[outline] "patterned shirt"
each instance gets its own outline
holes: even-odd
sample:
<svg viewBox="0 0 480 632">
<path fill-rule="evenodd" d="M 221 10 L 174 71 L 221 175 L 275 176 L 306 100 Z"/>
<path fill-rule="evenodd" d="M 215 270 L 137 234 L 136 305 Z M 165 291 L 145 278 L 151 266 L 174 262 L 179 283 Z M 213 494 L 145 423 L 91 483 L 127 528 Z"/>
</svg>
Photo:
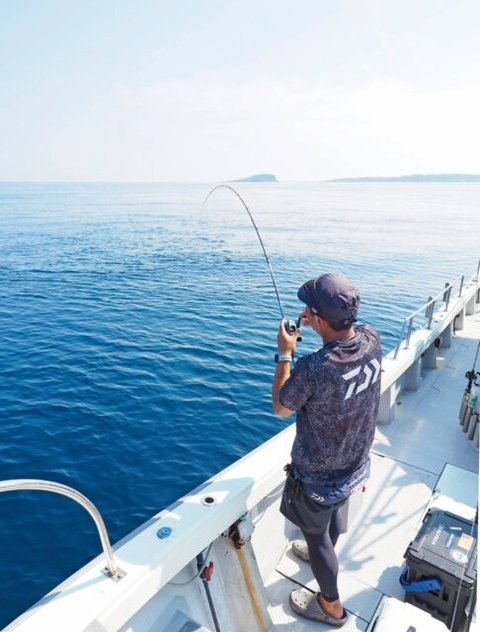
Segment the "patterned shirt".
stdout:
<svg viewBox="0 0 480 632">
<path fill-rule="evenodd" d="M 290 377 L 280 391 L 280 401 L 282 405 L 296 412 L 296 434 L 291 453 L 293 466 L 299 477 L 307 482 L 341 480 L 349 477 L 366 463 L 373 440 L 380 395 L 381 344 L 379 335 L 372 327 L 365 325 L 356 328 L 354 337 L 348 340 L 339 340 L 326 345 L 322 349 L 297 360 Z"/>
</svg>

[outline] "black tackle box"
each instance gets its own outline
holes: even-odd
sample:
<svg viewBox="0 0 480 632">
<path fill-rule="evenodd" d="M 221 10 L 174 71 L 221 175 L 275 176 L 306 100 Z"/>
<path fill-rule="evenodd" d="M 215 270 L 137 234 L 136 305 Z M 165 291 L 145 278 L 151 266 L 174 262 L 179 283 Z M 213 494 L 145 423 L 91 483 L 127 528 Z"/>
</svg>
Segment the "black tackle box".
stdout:
<svg viewBox="0 0 480 632">
<path fill-rule="evenodd" d="M 477 569 L 477 524 L 464 518 L 442 510 L 429 510 L 415 538 L 410 544 L 404 556 L 407 566 L 402 583 L 406 592 L 405 601 L 425 610 L 435 618 L 445 623 L 449 630 L 455 632 L 461 628 L 465 619 L 465 609 L 476 583 Z"/>
</svg>

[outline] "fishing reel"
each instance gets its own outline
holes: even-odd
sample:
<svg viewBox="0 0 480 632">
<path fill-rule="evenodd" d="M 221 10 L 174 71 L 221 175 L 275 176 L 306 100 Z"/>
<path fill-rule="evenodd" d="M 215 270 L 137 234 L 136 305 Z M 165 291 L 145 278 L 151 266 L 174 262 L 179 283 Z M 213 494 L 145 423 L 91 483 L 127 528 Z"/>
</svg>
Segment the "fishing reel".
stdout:
<svg viewBox="0 0 480 632">
<path fill-rule="evenodd" d="M 475 370 L 471 370 L 466 372 L 465 376 L 468 381 L 468 385 L 467 388 L 470 392 L 472 385 L 480 386 L 480 383 L 477 382 L 477 378 L 480 378 L 480 372 L 475 372 Z M 287 321 L 290 322 L 292 321 Z"/>
<path fill-rule="evenodd" d="M 301 315 L 296 321 L 289 319 L 285 319 L 284 324 L 285 331 L 286 331 L 288 335 L 293 335 L 301 326 Z M 298 342 L 301 342 L 302 338 L 299 336 L 297 339 Z"/>
</svg>

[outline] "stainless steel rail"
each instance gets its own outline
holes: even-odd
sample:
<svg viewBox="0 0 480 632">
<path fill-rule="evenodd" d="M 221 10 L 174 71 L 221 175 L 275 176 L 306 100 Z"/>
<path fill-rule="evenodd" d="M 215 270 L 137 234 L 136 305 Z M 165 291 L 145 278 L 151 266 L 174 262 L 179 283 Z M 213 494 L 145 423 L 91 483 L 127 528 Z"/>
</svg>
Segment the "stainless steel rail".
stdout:
<svg viewBox="0 0 480 632">
<path fill-rule="evenodd" d="M 9 479 L 11 480 L 0 481 L 0 493 L 5 492 L 29 490 L 38 491 L 51 492 L 66 496 L 80 504 L 90 515 L 94 521 L 98 531 L 104 553 L 106 557 L 107 563 L 106 567 L 103 572 L 114 581 L 118 581 L 127 574 L 117 567 L 114 557 L 113 552 L 105 524 L 99 512 L 91 501 L 78 491 L 72 488 L 62 484 L 50 481 L 37 479 Z"/>
<path fill-rule="evenodd" d="M 433 297 L 429 297 L 428 301 L 415 311 L 410 314 L 405 318 L 393 358 L 396 359 L 402 343 L 405 339 L 404 349 L 408 349 L 414 326 L 414 321 L 420 314 L 424 314 L 422 327 L 431 328 L 434 315 L 439 311 L 438 307 L 438 303 L 443 303 L 443 310 L 447 311 L 450 303 L 452 291 L 458 282 L 458 292 L 457 296 L 461 297 L 465 280 L 465 275 L 461 275 L 450 283 L 446 283 L 444 289 Z M 476 279 L 480 270 L 480 260 L 479 260 Z"/>
</svg>

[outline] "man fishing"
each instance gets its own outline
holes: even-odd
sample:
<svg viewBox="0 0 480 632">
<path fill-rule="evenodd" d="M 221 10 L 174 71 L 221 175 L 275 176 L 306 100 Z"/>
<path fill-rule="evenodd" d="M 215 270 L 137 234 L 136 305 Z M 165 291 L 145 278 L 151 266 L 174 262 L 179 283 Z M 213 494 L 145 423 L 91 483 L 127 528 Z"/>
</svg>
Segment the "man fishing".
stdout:
<svg viewBox="0 0 480 632">
<path fill-rule="evenodd" d="M 296 412 L 296 433 L 291 452 L 291 463 L 286 466 L 287 475 L 280 511 L 302 530 L 305 540 L 294 542 L 292 548 L 296 555 L 309 562 L 320 589 L 316 595 L 305 589 L 293 590 L 290 596 L 290 604 L 294 612 L 309 619 L 340 627 L 346 622 L 347 616 L 338 593 L 338 562 L 334 549 L 341 528 L 339 511 L 353 491 L 362 485 L 369 475 L 369 451 L 373 440 L 380 395 L 380 367 L 382 354 L 379 335 L 372 327 L 365 325 L 355 327 L 360 301 L 359 292 L 344 275 L 325 274 L 304 284 L 298 291 L 298 297 L 306 306 L 302 314 L 302 323 L 312 328 L 323 340 L 323 348 L 301 358 L 292 366 L 300 329 L 289 335 L 282 320 L 279 330 L 277 363 L 272 392 L 274 411 L 279 417 L 289 417 Z"/>
</svg>

